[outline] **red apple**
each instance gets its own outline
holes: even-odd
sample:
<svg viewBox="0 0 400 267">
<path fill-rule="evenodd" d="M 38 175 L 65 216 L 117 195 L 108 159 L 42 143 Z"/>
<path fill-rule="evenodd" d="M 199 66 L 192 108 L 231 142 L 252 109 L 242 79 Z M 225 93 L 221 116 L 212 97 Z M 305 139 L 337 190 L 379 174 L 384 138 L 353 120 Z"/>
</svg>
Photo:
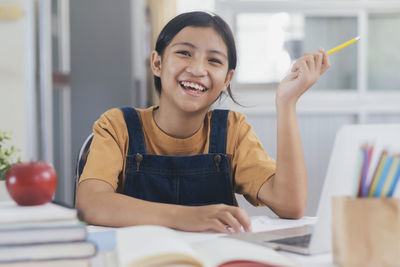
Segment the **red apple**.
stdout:
<svg viewBox="0 0 400 267">
<path fill-rule="evenodd" d="M 6 175 L 6 186 L 10 195 L 15 202 L 22 206 L 29 206 L 45 204 L 51 200 L 55 193 L 57 185 L 57 177 L 54 168 L 46 162 L 42 161 L 37 162 L 33 162 L 17 163 L 11 166 Z"/>
</svg>

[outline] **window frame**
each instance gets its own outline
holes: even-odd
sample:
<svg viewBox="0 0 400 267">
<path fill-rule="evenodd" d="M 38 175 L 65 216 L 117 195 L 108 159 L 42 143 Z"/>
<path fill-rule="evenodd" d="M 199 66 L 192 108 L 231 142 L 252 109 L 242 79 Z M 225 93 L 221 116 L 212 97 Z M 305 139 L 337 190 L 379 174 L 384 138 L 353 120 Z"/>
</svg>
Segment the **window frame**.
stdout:
<svg viewBox="0 0 400 267">
<path fill-rule="evenodd" d="M 273 13 L 278 12 L 301 13 L 306 15 L 319 16 L 352 17 L 357 18 L 357 31 L 362 40 L 358 42 L 357 57 L 357 87 L 350 90 L 327 89 L 322 91 L 312 90 L 312 88 L 302 96 L 297 105 L 297 111 L 301 114 L 343 114 L 356 115 L 358 123 L 366 123 L 369 115 L 384 114 L 393 115 L 400 114 L 400 90 L 378 90 L 368 91 L 368 80 L 368 24 L 369 14 L 400 14 L 400 1 L 371 1 L 367 0 L 353 1 L 337 1 L 333 0 L 319 1 L 312 0 L 308 1 L 266 1 L 216 0 L 215 7 L 216 13 L 222 16 L 232 28 L 235 36 L 237 32 L 236 18 L 239 13 Z M 248 114 L 275 113 L 275 89 L 278 84 L 240 84 L 233 80 L 232 88 L 238 100 L 246 106 L 250 106 L 251 108 L 233 106 L 230 102 L 225 101 L 222 105 L 244 111 Z"/>
</svg>

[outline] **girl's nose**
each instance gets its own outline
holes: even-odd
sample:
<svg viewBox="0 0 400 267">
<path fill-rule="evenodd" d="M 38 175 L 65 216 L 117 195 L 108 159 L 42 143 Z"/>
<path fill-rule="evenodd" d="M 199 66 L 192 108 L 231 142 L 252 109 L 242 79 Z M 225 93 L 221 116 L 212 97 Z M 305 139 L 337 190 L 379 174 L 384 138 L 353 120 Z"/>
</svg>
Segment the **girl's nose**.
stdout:
<svg viewBox="0 0 400 267">
<path fill-rule="evenodd" d="M 193 59 L 187 67 L 186 70 L 188 72 L 195 76 L 203 76 L 207 74 L 207 71 L 204 65 L 201 60 L 199 60 Z"/>
</svg>

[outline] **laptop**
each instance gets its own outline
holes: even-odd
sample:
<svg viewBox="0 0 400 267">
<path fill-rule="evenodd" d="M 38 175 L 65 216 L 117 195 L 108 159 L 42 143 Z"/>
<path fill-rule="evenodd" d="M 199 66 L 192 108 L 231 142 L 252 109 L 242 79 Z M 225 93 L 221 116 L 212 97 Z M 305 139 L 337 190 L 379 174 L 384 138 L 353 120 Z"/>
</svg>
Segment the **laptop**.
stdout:
<svg viewBox="0 0 400 267">
<path fill-rule="evenodd" d="M 359 151 L 361 146 L 367 143 L 374 145 L 374 151 L 371 164 L 373 170 L 379 158 L 380 152 L 384 149 L 398 153 L 400 150 L 400 124 L 372 124 L 368 125 L 346 125 L 341 127 L 337 133 L 335 139 L 317 211 L 317 221 L 315 225 L 308 225 L 280 230 L 262 232 L 233 234 L 226 237 L 238 239 L 281 250 L 307 255 L 313 255 L 332 251 L 331 224 L 331 197 L 337 195 L 354 196 L 357 186 L 357 168 L 359 157 Z M 400 195 L 400 192 L 395 192 L 395 195 Z"/>
</svg>

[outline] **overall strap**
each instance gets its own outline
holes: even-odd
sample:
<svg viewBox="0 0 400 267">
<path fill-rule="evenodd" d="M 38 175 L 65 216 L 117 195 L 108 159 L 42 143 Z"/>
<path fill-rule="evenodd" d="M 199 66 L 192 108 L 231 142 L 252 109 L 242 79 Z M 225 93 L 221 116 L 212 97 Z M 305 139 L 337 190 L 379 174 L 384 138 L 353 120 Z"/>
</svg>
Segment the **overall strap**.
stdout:
<svg viewBox="0 0 400 267">
<path fill-rule="evenodd" d="M 136 109 L 129 107 L 122 107 L 124 108 L 120 108 L 123 113 L 126 124 L 128 130 L 129 138 L 129 144 L 128 155 L 133 154 L 139 153 L 142 154 L 146 153 L 146 148 L 145 141 L 143 133 L 142 124 Z"/>
<path fill-rule="evenodd" d="M 226 152 L 226 144 L 227 134 L 228 120 L 229 110 L 216 109 L 212 111 L 211 119 L 211 123 L 210 138 L 209 153 L 220 153 L 225 154 Z"/>
</svg>

